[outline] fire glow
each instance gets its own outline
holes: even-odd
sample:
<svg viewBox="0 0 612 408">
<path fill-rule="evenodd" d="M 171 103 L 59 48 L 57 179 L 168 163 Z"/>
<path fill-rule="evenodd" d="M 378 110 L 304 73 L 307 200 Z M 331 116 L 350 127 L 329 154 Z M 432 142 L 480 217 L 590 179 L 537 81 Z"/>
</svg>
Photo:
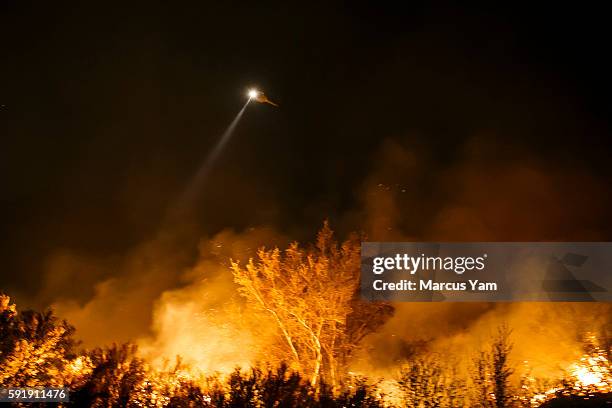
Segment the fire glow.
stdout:
<svg viewBox="0 0 612 408">
<path fill-rule="evenodd" d="M 552 399 L 579 396 L 592 399 L 611 392 L 612 381 L 609 360 L 609 338 L 606 331 L 607 305 L 548 304 L 539 306 L 516 303 L 507 308 L 491 308 L 463 331 L 426 332 L 445 312 L 454 317 L 469 310 L 454 303 L 411 306 L 397 319 L 401 304 L 366 302 L 356 297 L 360 267 L 360 241 L 354 236 L 339 244 L 326 222 L 313 245 L 290 244 L 285 250 L 260 248 L 253 256 L 222 255 L 232 262 L 221 267 L 208 256 L 209 250 L 219 251 L 233 244 L 233 248 L 252 248 L 252 242 L 238 240 L 233 233 L 221 234 L 202 246 L 202 257 L 185 276 L 193 278 L 185 286 L 164 291 L 153 308 L 151 334 L 138 340 L 138 347 L 130 343 L 77 351 L 69 323 L 32 311 L 18 312 L 7 296 L 0 296 L 0 339 L 3 343 L 0 358 L 0 385 L 39 387 L 52 385 L 66 387 L 89 399 L 81 406 L 114 406 L 124 398 L 134 406 L 166 407 L 178 398 L 194 398 L 205 406 L 219 406 L 216 401 L 230 401 L 236 387 L 258 387 L 249 398 L 253 406 L 266 406 L 264 390 L 274 384 L 285 384 L 291 395 L 272 398 L 311 398 L 315 407 L 322 397 L 340 400 L 344 406 L 380 407 L 417 406 L 443 400 L 447 406 L 491 406 L 502 397 L 508 404 L 536 407 Z M 370 399 L 370 403 L 341 400 L 345 397 Z M 216 274 L 202 280 L 205 271 L 217 267 Z M 414 340 L 419 334 L 429 341 L 419 343 Z M 395 344 L 403 348 L 400 353 L 392 351 Z M 525 361 L 525 367 L 517 366 L 515 361 Z"/>
<path fill-rule="evenodd" d="M 530 401 L 532 406 L 536 407 L 558 395 L 568 395 L 591 396 L 597 393 L 603 394 L 612 392 L 612 373 L 609 360 L 606 356 L 606 351 L 596 344 L 601 340 L 592 335 L 588 337 L 588 341 L 593 347 L 593 351 L 589 354 L 584 355 L 576 362 L 571 364 L 567 369 L 568 377 L 565 381 L 569 382 L 569 386 L 564 387 L 561 385 L 549 389 L 542 393 L 534 395 Z"/>
</svg>

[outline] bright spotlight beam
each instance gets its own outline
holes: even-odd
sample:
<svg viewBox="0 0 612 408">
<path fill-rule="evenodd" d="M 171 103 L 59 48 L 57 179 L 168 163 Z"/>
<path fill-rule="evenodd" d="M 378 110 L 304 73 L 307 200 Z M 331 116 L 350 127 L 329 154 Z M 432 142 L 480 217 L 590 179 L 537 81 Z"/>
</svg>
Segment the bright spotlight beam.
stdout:
<svg viewBox="0 0 612 408">
<path fill-rule="evenodd" d="M 174 219 L 192 211 L 198 195 L 208 175 L 221 152 L 230 139 L 237 125 L 244 113 L 248 105 L 252 101 L 268 104 L 277 107 L 279 106 L 267 98 L 263 92 L 255 88 L 251 88 L 247 92 L 248 99 L 216 144 L 205 159 L 191 181 L 185 189 L 178 200 L 177 205 L 169 211 L 171 213 L 169 218 Z"/>
<path fill-rule="evenodd" d="M 191 207 L 195 204 L 195 200 L 203 185 L 209 173 L 221 152 L 230 139 L 237 125 L 244 113 L 248 104 L 251 102 L 250 97 L 236 116 L 215 145 L 206 158 L 187 187 L 181 195 L 176 206 L 173 210 L 172 216 L 179 216 L 187 213 L 192 209 Z"/>
</svg>

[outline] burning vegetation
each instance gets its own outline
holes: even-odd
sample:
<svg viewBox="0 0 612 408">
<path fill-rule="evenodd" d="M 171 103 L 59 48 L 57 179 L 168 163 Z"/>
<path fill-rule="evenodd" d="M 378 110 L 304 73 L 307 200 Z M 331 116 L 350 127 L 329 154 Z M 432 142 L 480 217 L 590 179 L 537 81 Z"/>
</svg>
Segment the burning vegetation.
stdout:
<svg viewBox="0 0 612 408">
<path fill-rule="evenodd" d="M 449 332 L 447 338 L 389 334 L 401 315 L 400 305 L 363 302 L 358 296 L 360 261 L 358 236 L 337 244 L 329 227 L 326 223 L 312 246 L 291 244 L 285 250 L 260 248 L 250 261 L 231 260 L 227 274 L 239 295 L 216 303 L 217 307 L 195 301 L 200 295 L 213 296 L 203 289 L 208 283 L 200 281 L 174 293 L 166 293 L 158 307 L 156 339 L 132 344 L 116 344 L 81 350 L 73 327 L 52 312 L 18 311 L 7 295 L 0 296 L 0 387 L 70 387 L 70 406 L 223 407 L 383 407 L 507 407 L 602 406 L 612 400 L 612 372 L 610 365 L 609 304 L 590 310 L 601 317 L 596 324 L 584 325 L 577 319 L 566 326 L 575 330 L 556 333 L 555 313 L 547 312 L 548 321 L 539 322 L 531 305 L 532 321 L 552 336 L 569 359 L 556 358 L 554 347 L 544 352 L 524 347 L 524 328 L 518 334 L 520 319 L 505 319 L 489 312 L 489 326 L 497 328 L 476 342 L 477 334 L 466 324 L 463 330 Z M 380 340 L 401 337 L 401 353 Z M 574 319 L 563 304 L 551 304 L 568 320 Z M 377 364 L 385 353 L 394 355 L 392 364 Z M 430 315 L 429 326 L 442 323 Z"/>
<path fill-rule="evenodd" d="M 340 245 L 333 240 L 331 228 L 326 224 L 319 233 L 315 246 L 309 249 L 301 249 L 297 243 L 292 244 L 282 254 L 278 248 L 270 250 L 259 249 L 256 262 L 252 258 L 244 268 L 237 262 L 232 263 L 232 269 L 241 294 L 254 306 L 273 320 L 278 329 L 279 356 L 285 361 L 291 362 L 292 368 L 307 375 L 315 388 L 320 379 L 328 380 L 334 390 L 341 384 L 352 354 L 363 338 L 382 326 L 394 309 L 388 304 L 363 302 L 358 297 L 360 265 L 360 245 L 358 237 L 354 236 Z"/>
</svg>

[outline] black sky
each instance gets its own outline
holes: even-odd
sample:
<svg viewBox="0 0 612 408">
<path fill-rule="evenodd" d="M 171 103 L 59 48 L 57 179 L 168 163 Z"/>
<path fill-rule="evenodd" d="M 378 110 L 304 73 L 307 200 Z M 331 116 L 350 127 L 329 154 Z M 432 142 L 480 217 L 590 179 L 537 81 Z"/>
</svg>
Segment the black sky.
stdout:
<svg viewBox="0 0 612 408">
<path fill-rule="evenodd" d="M 387 140 L 429 152 L 432 173 L 460 159 L 457 152 L 474 134 L 492 141 L 503 156 L 504 146 L 517 145 L 551 166 L 577 167 L 602 180 L 610 180 L 610 123 L 612 83 L 608 44 L 612 36 L 607 9 L 575 4 L 508 5 L 464 8 L 436 2 L 408 3 L 401 6 L 358 1 L 297 4 L 290 2 L 153 2 L 112 5 L 95 2 L 32 2 L 9 0 L 0 2 L 0 107 L 1 255 L 0 290 L 35 291 L 46 256 L 62 247 L 102 256 L 120 254 L 153 233 L 212 146 L 244 102 L 244 92 L 251 84 L 263 88 L 282 108 L 252 105 L 206 183 L 194 222 L 203 236 L 227 228 L 270 225 L 300 239 L 314 231 L 323 218 L 337 219 L 359 206 L 359 191 L 365 179 L 378 164 L 376 153 Z M 602 236 L 611 238 L 609 218 L 601 223 Z M 417 191 L 427 200 L 427 187 Z"/>
</svg>

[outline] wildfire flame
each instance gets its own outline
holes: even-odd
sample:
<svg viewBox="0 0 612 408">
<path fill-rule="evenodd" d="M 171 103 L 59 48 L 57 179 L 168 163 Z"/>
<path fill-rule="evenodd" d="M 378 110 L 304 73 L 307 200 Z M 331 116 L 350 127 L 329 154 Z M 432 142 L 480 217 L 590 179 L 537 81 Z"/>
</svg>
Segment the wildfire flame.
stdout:
<svg viewBox="0 0 612 408">
<path fill-rule="evenodd" d="M 610 373 L 610 365 L 603 353 L 599 354 L 592 356 L 583 356 L 580 360 L 580 362 L 572 365 L 571 370 L 572 376 L 576 378 L 576 381 L 574 387 L 579 389 L 593 387 L 597 388 L 600 391 L 609 391 L 611 382 Z"/>
<path fill-rule="evenodd" d="M 612 371 L 610 367 L 610 362 L 606 355 L 606 351 L 597 345 L 598 339 L 594 336 L 589 336 L 587 340 L 592 346 L 592 352 L 584 355 L 576 362 L 569 366 L 567 372 L 569 373 L 570 387 L 554 387 L 542 393 L 534 395 L 531 399 L 531 405 L 535 407 L 540 405 L 560 393 L 564 395 L 572 393 L 579 395 L 590 395 L 596 393 L 608 393 L 612 392 Z"/>
</svg>

